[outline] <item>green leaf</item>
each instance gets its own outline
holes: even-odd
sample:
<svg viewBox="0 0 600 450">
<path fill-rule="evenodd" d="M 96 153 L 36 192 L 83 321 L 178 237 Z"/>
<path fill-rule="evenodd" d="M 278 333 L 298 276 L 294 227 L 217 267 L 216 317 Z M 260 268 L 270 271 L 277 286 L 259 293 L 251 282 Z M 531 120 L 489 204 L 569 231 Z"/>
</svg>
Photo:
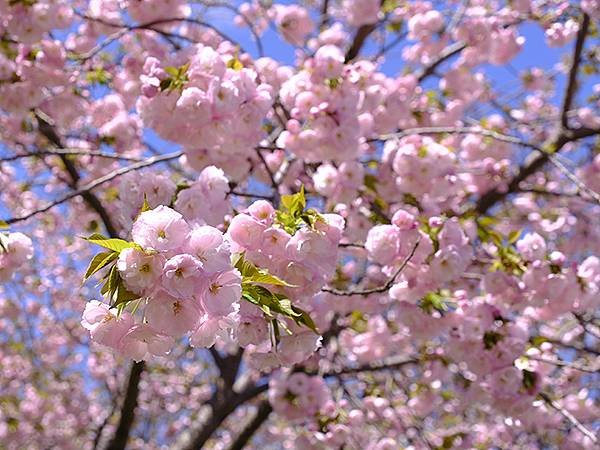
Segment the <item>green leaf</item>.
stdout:
<svg viewBox="0 0 600 450">
<path fill-rule="evenodd" d="M 372 191 L 376 193 L 377 192 L 377 188 L 376 186 L 378 179 L 375 175 L 368 173 L 364 175 L 363 183 L 365 187 Z"/>
<path fill-rule="evenodd" d="M 119 278 L 119 279 L 114 297 L 114 302 L 113 306 L 117 306 L 121 304 L 136 300 L 140 298 L 140 295 L 130 291 L 125 287 L 123 280 Z"/>
<path fill-rule="evenodd" d="M 319 332 L 314 322 L 310 316 L 307 312 L 297 307 L 293 306 L 294 311 L 301 316 L 295 316 L 298 317 L 293 320 L 300 325 L 303 325 L 310 329 L 314 332 L 318 334 Z"/>
<path fill-rule="evenodd" d="M 535 388 L 537 381 L 538 377 L 536 372 L 527 370 L 522 370 L 522 384 L 525 389 L 525 390 L 529 391 Z"/>
<path fill-rule="evenodd" d="M 146 193 L 144 193 L 143 200 L 143 204 L 141 209 L 141 213 L 148 211 L 152 209 L 149 203 L 148 202 Z"/>
<path fill-rule="evenodd" d="M 540 336 L 534 336 L 529 339 L 530 344 L 534 347 L 540 347 L 543 343 L 548 342 L 548 339 L 546 337 Z"/>
<path fill-rule="evenodd" d="M 3 233 L 0 233 L 0 253 L 4 252 L 8 252 L 8 244 L 7 235 Z"/>
<path fill-rule="evenodd" d="M 2 220 L 0 220 L 0 229 L 7 229 L 9 228 L 9 224 L 6 222 Z"/>
<path fill-rule="evenodd" d="M 237 56 L 232 57 L 227 63 L 227 67 L 236 71 L 241 71 L 244 67 L 244 66 L 241 61 L 237 58 Z"/>
<path fill-rule="evenodd" d="M 172 77 L 176 77 L 179 73 L 179 69 L 176 67 L 169 66 L 164 68 L 165 72 L 172 76 Z"/>
<path fill-rule="evenodd" d="M 302 186 L 299 193 L 291 195 L 284 195 L 281 199 L 281 207 L 276 213 L 276 223 L 284 229 L 288 234 L 293 235 L 304 224 L 313 229 L 317 221 L 323 220 L 322 216 L 314 209 L 306 209 L 306 202 L 304 186 Z"/>
<path fill-rule="evenodd" d="M 117 288 L 117 285 L 120 278 L 118 272 L 117 268 L 115 263 L 111 268 L 107 275 L 105 283 L 101 289 L 101 294 L 107 296 L 110 300 L 112 297 Z"/>
<path fill-rule="evenodd" d="M 517 242 L 521 234 L 521 230 L 514 230 L 509 233 L 507 238 L 508 242 L 508 243 L 513 244 Z"/>
<path fill-rule="evenodd" d="M 485 349 L 488 350 L 492 349 L 497 343 L 501 341 L 504 337 L 502 334 L 493 331 L 489 331 L 484 333 L 483 340 Z"/>
<path fill-rule="evenodd" d="M 429 314 L 433 313 L 433 311 L 437 311 L 442 314 L 448 311 L 448 305 L 445 297 L 439 293 L 434 292 L 430 292 L 423 297 L 420 301 L 418 305 L 420 308 Z"/>
<path fill-rule="evenodd" d="M 233 266 L 239 270 L 242 276 L 242 283 L 250 284 L 255 283 L 291 287 L 298 287 L 288 283 L 282 279 L 269 273 L 266 269 L 258 268 L 252 263 L 244 258 L 244 253 L 234 256 Z"/>
<path fill-rule="evenodd" d="M 187 71 L 189 67 L 189 62 L 179 67 L 166 67 L 165 71 L 170 77 L 162 80 L 160 83 L 160 91 L 172 91 L 176 89 L 183 90 L 184 87 L 188 80 Z"/>
<path fill-rule="evenodd" d="M 244 279 L 243 278 L 243 283 L 257 283 L 264 284 L 281 286 L 290 287 L 297 287 L 297 286 L 290 284 L 278 277 L 269 273 L 263 269 L 258 269 L 256 274 L 253 275 Z"/>
<path fill-rule="evenodd" d="M 127 248 L 138 248 L 137 244 L 120 239 L 114 238 L 108 238 L 100 234 L 96 233 L 89 237 L 84 239 L 92 243 L 114 251 L 119 252 Z"/>
<path fill-rule="evenodd" d="M 316 333 L 318 333 L 316 326 L 312 319 L 307 312 L 293 305 L 290 299 L 281 294 L 273 293 L 263 286 L 245 284 L 242 288 L 242 298 L 257 306 L 269 318 L 274 318 L 274 313 L 279 314 L 292 320 L 299 325 L 307 327 Z"/>
<path fill-rule="evenodd" d="M 306 202 L 304 190 L 304 186 L 302 186 L 300 190 L 297 194 L 287 195 L 281 196 L 281 205 L 286 209 L 288 213 L 294 216 L 298 215 L 303 211 L 306 206 Z"/>
<path fill-rule="evenodd" d="M 84 276 L 84 281 L 106 266 L 113 261 L 118 257 L 118 253 L 113 251 L 99 253 L 92 258 Z"/>
</svg>

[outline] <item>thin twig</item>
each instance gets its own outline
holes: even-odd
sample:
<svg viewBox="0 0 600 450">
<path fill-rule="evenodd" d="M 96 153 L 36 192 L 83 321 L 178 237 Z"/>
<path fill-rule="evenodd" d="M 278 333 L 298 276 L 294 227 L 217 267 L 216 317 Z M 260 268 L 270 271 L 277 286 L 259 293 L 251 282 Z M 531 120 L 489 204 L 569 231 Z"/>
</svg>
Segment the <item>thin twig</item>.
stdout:
<svg viewBox="0 0 600 450">
<path fill-rule="evenodd" d="M 584 13 L 581 24 L 578 31 L 568 78 L 567 88 L 563 100 L 561 111 L 561 125 L 563 129 L 568 129 L 568 114 L 577 91 L 578 85 L 577 81 L 578 71 L 581 61 L 581 57 L 585 41 L 588 31 L 590 23 L 590 19 L 588 15 Z"/>
<path fill-rule="evenodd" d="M 128 161 L 138 162 L 143 160 L 142 158 L 117 154 L 100 151 L 72 148 L 68 148 L 52 149 L 41 150 L 18 154 L 6 157 L 0 158 L 0 163 L 5 162 L 9 162 L 31 157 L 68 155 L 79 156 L 86 156 Z"/>
<path fill-rule="evenodd" d="M 557 158 L 553 155 L 548 155 L 548 160 L 562 173 L 577 187 L 577 193 L 584 193 L 593 199 L 595 203 L 600 204 L 600 194 L 590 188 L 581 180 L 575 175 Z"/>
<path fill-rule="evenodd" d="M 597 443 L 598 439 L 594 433 L 586 428 L 579 420 L 557 402 L 551 399 L 546 393 L 540 392 L 539 397 L 543 399 L 545 403 L 557 411 L 562 415 L 583 434 L 590 439 L 593 443 Z"/>
<path fill-rule="evenodd" d="M 273 202 L 276 207 L 279 205 L 280 198 L 279 189 L 279 184 L 276 179 L 266 160 L 259 149 L 256 149 L 256 153 L 258 156 L 262 164 L 270 179 L 273 190 Z"/>
<path fill-rule="evenodd" d="M 530 355 L 526 355 L 526 358 L 531 360 L 549 364 L 554 365 L 558 367 L 564 367 L 588 373 L 598 373 L 599 367 L 592 367 L 584 366 L 580 364 L 572 362 L 568 362 L 560 360 L 557 360 Z"/>
<path fill-rule="evenodd" d="M 462 42 L 457 42 L 444 49 L 441 53 L 439 57 L 430 64 L 417 73 L 416 77 L 417 77 L 418 82 L 422 82 L 431 75 L 434 74 L 437 67 L 453 56 L 461 52 L 467 46 Z"/>
<path fill-rule="evenodd" d="M 415 244 L 410 253 L 404 260 L 399 267 L 384 285 L 376 288 L 361 290 L 340 290 L 326 287 L 321 289 L 323 292 L 327 292 L 339 296 L 352 296 L 359 295 L 366 296 L 377 293 L 382 293 L 388 291 L 394 283 L 398 275 L 403 271 L 414 255 L 419 245 L 420 241 L 419 239 Z"/>
<path fill-rule="evenodd" d="M 518 137 L 504 134 L 495 131 L 477 127 L 418 127 L 403 130 L 395 133 L 386 134 L 367 140 L 372 142 L 377 141 L 385 141 L 393 139 L 399 139 L 407 136 L 416 135 L 439 134 L 476 134 L 491 138 L 500 141 L 526 147 L 541 151 L 541 148 L 534 144 L 529 143 Z"/>
<path fill-rule="evenodd" d="M 182 151 L 178 151 L 163 155 L 151 157 L 141 162 L 130 165 L 113 171 L 99 178 L 94 180 L 79 188 L 70 192 L 38 209 L 24 215 L 3 220 L 8 224 L 10 224 L 26 220 L 39 214 L 46 212 L 55 207 L 71 199 L 85 194 L 104 184 L 129 172 L 160 163 L 178 158 L 182 155 Z"/>
<path fill-rule="evenodd" d="M 273 410 L 268 400 L 263 400 L 258 406 L 256 414 L 253 418 L 244 428 L 229 448 L 229 450 L 242 450 L 260 427 L 268 418 L 272 411 Z"/>
</svg>

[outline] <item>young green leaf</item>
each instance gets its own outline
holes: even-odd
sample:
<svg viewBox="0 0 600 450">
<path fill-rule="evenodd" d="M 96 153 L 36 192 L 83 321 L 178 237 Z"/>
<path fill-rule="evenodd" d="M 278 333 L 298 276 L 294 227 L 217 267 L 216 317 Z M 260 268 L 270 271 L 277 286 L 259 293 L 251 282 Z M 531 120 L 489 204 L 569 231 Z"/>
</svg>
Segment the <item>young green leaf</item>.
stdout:
<svg viewBox="0 0 600 450">
<path fill-rule="evenodd" d="M 114 251 L 108 251 L 99 253 L 92 258 L 84 276 L 84 281 L 106 266 L 113 261 L 118 257 L 118 253 Z"/>
<path fill-rule="evenodd" d="M 125 287 L 123 280 L 119 276 L 119 280 L 117 286 L 114 297 L 114 302 L 113 306 L 115 306 L 135 300 L 139 299 L 140 295 L 130 291 Z"/>
<path fill-rule="evenodd" d="M 271 274 L 265 269 L 258 268 L 248 260 L 247 261 L 242 253 L 234 257 L 233 266 L 239 270 L 243 278 L 241 282 L 248 284 L 257 283 L 290 287 L 297 287 L 288 283 L 282 279 L 276 276 Z"/>
<path fill-rule="evenodd" d="M 137 244 L 120 239 L 116 238 L 108 238 L 100 234 L 96 233 L 89 237 L 84 239 L 92 243 L 114 251 L 119 252 L 127 248 L 136 248 Z"/>
<path fill-rule="evenodd" d="M 0 229 L 8 229 L 9 227 L 8 223 L 2 220 L 0 220 Z"/>
</svg>

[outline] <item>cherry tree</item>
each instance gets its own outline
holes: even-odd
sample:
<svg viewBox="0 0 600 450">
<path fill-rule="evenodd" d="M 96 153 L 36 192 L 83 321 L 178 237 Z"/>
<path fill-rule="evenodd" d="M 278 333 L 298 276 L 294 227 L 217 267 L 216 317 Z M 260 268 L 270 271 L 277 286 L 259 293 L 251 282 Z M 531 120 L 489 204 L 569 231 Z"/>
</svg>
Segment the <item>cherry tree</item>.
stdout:
<svg viewBox="0 0 600 450">
<path fill-rule="evenodd" d="M 244 448 L 361 449 L 537 448 L 590 449 L 599 446 L 600 300 L 600 164 L 599 1 L 529 0 L 310 0 L 294 3 L 163 0 L 0 0 L 0 449 L 239 449 Z M 543 68 L 531 61 L 536 54 L 548 60 Z"/>
</svg>

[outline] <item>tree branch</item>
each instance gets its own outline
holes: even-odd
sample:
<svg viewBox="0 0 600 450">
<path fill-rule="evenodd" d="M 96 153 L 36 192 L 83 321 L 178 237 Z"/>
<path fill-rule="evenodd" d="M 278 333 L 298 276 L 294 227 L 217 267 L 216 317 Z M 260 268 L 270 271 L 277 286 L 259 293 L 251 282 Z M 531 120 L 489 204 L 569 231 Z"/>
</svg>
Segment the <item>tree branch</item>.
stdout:
<svg viewBox="0 0 600 450">
<path fill-rule="evenodd" d="M 111 236 L 115 237 L 117 235 L 116 228 L 113 226 L 107 213 L 96 196 L 91 193 L 92 190 L 112 180 L 129 172 L 160 163 L 178 158 L 182 155 L 181 150 L 163 155 L 152 157 L 145 160 L 113 171 L 88 183 L 80 188 L 76 189 L 49 203 L 38 209 L 24 215 L 3 220 L 8 224 L 14 223 L 26 220 L 39 214 L 46 212 L 55 207 L 69 200 L 78 196 L 82 196 L 101 216 L 103 221 L 107 226 L 107 230 Z M 67 168 L 74 166 L 67 158 Z"/>
<path fill-rule="evenodd" d="M 419 245 L 420 241 L 418 240 L 412 249 L 410 253 L 404 260 L 399 267 L 384 285 L 373 289 L 357 290 L 340 290 L 326 287 L 321 289 L 321 291 L 340 296 L 352 296 L 359 295 L 366 296 L 377 293 L 382 293 L 388 291 L 394 283 L 398 275 L 403 271 L 414 255 Z"/>
<path fill-rule="evenodd" d="M 539 397 L 543 399 L 545 403 L 557 411 L 562 415 L 583 434 L 593 442 L 591 443 L 597 443 L 598 439 L 594 433 L 586 428 L 579 420 L 557 402 L 551 399 L 546 393 L 540 392 Z"/>
<path fill-rule="evenodd" d="M 592 130 L 585 128 L 580 128 L 576 130 L 570 130 L 568 127 L 567 116 L 576 91 L 577 83 L 577 75 L 581 59 L 581 54 L 588 31 L 589 27 L 589 17 L 585 13 L 579 30 L 574 50 L 574 54 L 569 72 L 569 77 L 565 92 L 561 113 L 558 135 L 543 146 L 544 152 L 530 163 L 521 167 L 518 173 L 509 184 L 507 189 L 502 191 L 494 189 L 484 194 L 479 200 L 475 208 L 476 212 L 484 215 L 490 208 L 510 194 L 516 192 L 519 188 L 519 184 L 545 165 L 549 158 L 550 154 L 558 152 L 568 143 L 587 137 L 598 134 L 600 130 Z"/>
<path fill-rule="evenodd" d="M 229 448 L 229 450 L 242 450 L 260 427 L 268 418 L 272 411 L 272 408 L 268 400 L 263 400 L 259 405 L 256 413 L 254 417 L 241 432 Z"/>
<path fill-rule="evenodd" d="M 77 156 L 86 156 L 129 161 L 133 161 L 138 162 L 143 160 L 137 157 L 116 154 L 100 151 L 72 148 L 67 149 L 48 149 L 18 154 L 6 157 L 0 158 L 0 163 L 5 162 L 9 162 L 31 157 L 72 155 Z"/>
<path fill-rule="evenodd" d="M 124 450 L 126 446 L 135 417 L 135 411 L 137 404 L 141 375 L 145 367 L 145 361 L 134 362 L 130 371 L 127 388 L 124 400 L 121 408 L 121 412 L 118 426 L 112 439 L 107 446 L 105 450 Z"/>
<path fill-rule="evenodd" d="M 460 42 L 456 42 L 443 50 L 439 57 L 430 64 L 417 73 L 417 79 L 419 83 L 423 81 L 434 73 L 437 68 L 438 67 L 447 60 L 453 56 L 461 52 L 465 47 L 466 49 L 466 44 Z"/>
<path fill-rule="evenodd" d="M 363 25 L 359 27 L 355 34 L 352 42 L 345 55 L 345 62 L 347 63 L 351 61 L 358 56 L 367 39 L 372 32 L 376 29 L 378 23 Z M 383 0 L 380 2 L 380 6 L 383 5 Z"/>
<path fill-rule="evenodd" d="M 267 383 L 259 385 L 251 386 L 238 394 L 230 391 L 229 395 L 221 401 L 216 401 L 212 408 L 209 418 L 194 434 L 190 442 L 182 448 L 186 450 L 198 450 L 202 449 L 204 445 L 223 422 L 236 408 L 269 389 Z"/>
<path fill-rule="evenodd" d="M 121 450 L 125 448 L 135 417 L 135 411 L 139 390 L 139 382 L 145 366 L 144 361 L 133 363 L 128 377 L 126 393 L 121 408 L 118 427 L 111 441 L 108 445 L 107 450 Z M 108 177 L 113 173 L 123 171 L 121 169 L 86 185 L 82 188 L 76 189 L 81 177 L 75 165 L 64 155 L 60 155 L 62 160 L 71 178 L 70 186 L 75 190 L 65 197 L 72 198 L 80 194 L 91 208 L 97 212 L 104 224 L 109 236 L 115 238 L 119 237 L 117 230 L 107 212 L 96 195 L 91 192 L 93 188 L 113 178 Z M 49 142 L 59 149 L 64 148 L 62 141 L 48 117 L 39 110 L 36 114 L 39 132 L 47 138 Z M 47 210 L 59 203 L 54 202 L 49 204 Z M 24 218 L 30 217 L 43 211 L 37 211 Z M 144 163 L 138 163 L 128 167 L 139 165 Z M 11 222 L 26 219 L 18 219 Z"/>
<path fill-rule="evenodd" d="M 584 13 L 583 15 L 582 22 L 578 31 L 571 64 L 568 77 L 568 81 L 566 91 L 563 100 L 561 111 L 561 127 L 564 129 L 568 129 L 568 113 L 571 108 L 578 86 L 577 79 L 578 71 L 581 61 L 581 57 L 586 37 L 589 29 L 590 19 L 588 15 Z"/>
<path fill-rule="evenodd" d="M 527 142 L 518 137 L 504 134 L 488 129 L 477 127 L 418 127 L 406 129 L 395 133 L 381 135 L 376 138 L 370 139 L 367 142 L 384 141 L 394 139 L 399 139 L 411 135 L 444 134 L 476 134 L 492 138 L 499 141 L 531 148 L 535 150 L 542 151 L 539 146 Z"/>
</svg>

